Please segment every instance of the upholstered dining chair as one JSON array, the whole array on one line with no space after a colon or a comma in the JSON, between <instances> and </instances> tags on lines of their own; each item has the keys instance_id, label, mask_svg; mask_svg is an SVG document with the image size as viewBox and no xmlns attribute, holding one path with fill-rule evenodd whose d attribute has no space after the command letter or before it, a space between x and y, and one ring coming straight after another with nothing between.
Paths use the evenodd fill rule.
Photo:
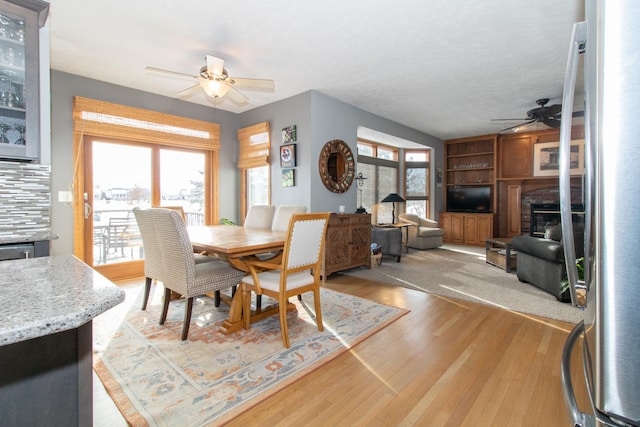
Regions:
<instances>
[{"instance_id":1,"label":"upholstered dining chair","mask_svg":"<svg viewBox=\"0 0 640 427\"><path fill-rule=\"evenodd\" d=\"M145 285L142 306L141 310L146 310L151 287L153 281L162 282L162 256L160 251L158 239L153 224L151 217L151 210L135 207L132 210L140 232L144 253L144 263ZM215 259L206 255L198 254L193 253L195 264L215 261ZM219 300L220 295L217 291L215 300Z\"/></svg>"},{"instance_id":2,"label":"upholstered dining chair","mask_svg":"<svg viewBox=\"0 0 640 427\"><path fill-rule=\"evenodd\" d=\"M287 231L289 224L290 217L294 214L303 213L307 212L307 206L285 205L279 205L274 214L272 223L270 227L273 230L283 231Z\"/></svg>"},{"instance_id":3,"label":"upholstered dining chair","mask_svg":"<svg viewBox=\"0 0 640 427\"><path fill-rule=\"evenodd\" d=\"M319 331L323 331L320 297L320 273L325 240L325 236L330 213L292 214L289 224L282 257L280 262L276 264L266 261L252 260L247 262L250 273L241 280L241 287L243 294L243 318L245 330L250 327L250 309L251 293L254 292L258 295L267 295L277 300L279 304L279 314L281 331L283 343L286 348L290 347L287 322L287 304L290 297L313 291L317 326Z\"/></svg>"},{"instance_id":4,"label":"upholstered dining chair","mask_svg":"<svg viewBox=\"0 0 640 427\"><path fill-rule=\"evenodd\" d=\"M171 210L158 208L160 209L151 209L151 216L162 256L162 277L165 290L162 313L159 322L162 326L166 320L172 291L179 293L186 299L183 327L181 339L186 340L188 336L194 297L212 292L218 291L236 286L246 273L236 269L223 260L215 260L211 262L196 264L186 226L178 212Z\"/></svg>"},{"instance_id":5,"label":"upholstered dining chair","mask_svg":"<svg viewBox=\"0 0 640 427\"><path fill-rule=\"evenodd\" d=\"M271 228L271 226L275 209L275 206L271 205L252 205L249 209L242 226L249 228L258 228L267 229Z\"/></svg>"}]
</instances>

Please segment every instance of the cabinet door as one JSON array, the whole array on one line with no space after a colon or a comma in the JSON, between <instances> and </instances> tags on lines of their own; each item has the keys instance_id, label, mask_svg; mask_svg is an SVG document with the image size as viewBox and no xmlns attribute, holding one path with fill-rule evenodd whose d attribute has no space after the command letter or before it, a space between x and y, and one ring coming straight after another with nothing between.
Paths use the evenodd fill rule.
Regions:
<instances>
[{"instance_id":1,"label":"cabinet door","mask_svg":"<svg viewBox=\"0 0 640 427\"><path fill-rule=\"evenodd\" d=\"M486 242L486 239L493 237L493 216L487 215L485 216L481 216L477 218L477 243L482 243Z\"/></svg>"},{"instance_id":2,"label":"cabinet door","mask_svg":"<svg viewBox=\"0 0 640 427\"><path fill-rule=\"evenodd\" d=\"M472 245L478 244L478 221L476 216L465 215L463 218L464 224L464 243L469 244L474 244Z\"/></svg>"},{"instance_id":3,"label":"cabinet door","mask_svg":"<svg viewBox=\"0 0 640 427\"><path fill-rule=\"evenodd\" d=\"M451 242L462 243L464 242L464 223L462 215L452 215L451 218Z\"/></svg>"},{"instance_id":4,"label":"cabinet door","mask_svg":"<svg viewBox=\"0 0 640 427\"><path fill-rule=\"evenodd\" d=\"M40 152L40 139L39 64L39 11L27 9L5 1L0 1L0 157L18 159L38 159ZM36 4L36 9L41 7L45 9L49 6L43 2L42 6Z\"/></svg>"},{"instance_id":5,"label":"cabinet door","mask_svg":"<svg viewBox=\"0 0 640 427\"><path fill-rule=\"evenodd\" d=\"M356 224L351 227L350 258L352 264L360 265L369 263L371 258L371 248L370 244L371 238L371 224Z\"/></svg>"},{"instance_id":6,"label":"cabinet door","mask_svg":"<svg viewBox=\"0 0 640 427\"><path fill-rule=\"evenodd\" d=\"M330 223L326 231L325 252L325 271L329 274L332 272L339 270L348 264L349 256L349 243L350 237L348 232L350 228L341 224L332 224Z\"/></svg>"},{"instance_id":7,"label":"cabinet door","mask_svg":"<svg viewBox=\"0 0 640 427\"><path fill-rule=\"evenodd\" d=\"M441 212L440 217L440 226L444 231L443 240L446 241L451 241L452 237L452 230L451 232L452 224L452 216Z\"/></svg>"},{"instance_id":8,"label":"cabinet door","mask_svg":"<svg viewBox=\"0 0 640 427\"><path fill-rule=\"evenodd\" d=\"M532 150L533 138L530 136L509 135L500 137L499 148L499 178L506 178L527 177L532 175Z\"/></svg>"}]
</instances>

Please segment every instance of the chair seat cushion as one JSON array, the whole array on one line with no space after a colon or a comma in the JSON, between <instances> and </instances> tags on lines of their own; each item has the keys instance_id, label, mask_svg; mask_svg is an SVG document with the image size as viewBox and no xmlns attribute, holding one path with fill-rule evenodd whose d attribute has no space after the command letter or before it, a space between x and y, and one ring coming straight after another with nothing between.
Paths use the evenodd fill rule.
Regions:
<instances>
[{"instance_id":1,"label":"chair seat cushion","mask_svg":"<svg viewBox=\"0 0 640 427\"><path fill-rule=\"evenodd\" d=\"M280 271L276 270L270 270L258 274L258 278L261 288L267 290L278 293L280 284ZM290 290L313 284L314 282L314 277L308 270L296 273L287 275L287 289ZM251 285L254 285L254 281L252 275L247 275L242 281Z\"/></svg>"},{"instance_id":2,"label":"chair seat cushion","mask_svg":"<svg viewBox=\"0 0 640 427\"><path fill-rule=\"evenodd\" d=\"M425 227L418 227L418 229L417 233L418 237L432 237L443 236L444 234L444 229L439 228Z\"/></svg>"}]
</instances>

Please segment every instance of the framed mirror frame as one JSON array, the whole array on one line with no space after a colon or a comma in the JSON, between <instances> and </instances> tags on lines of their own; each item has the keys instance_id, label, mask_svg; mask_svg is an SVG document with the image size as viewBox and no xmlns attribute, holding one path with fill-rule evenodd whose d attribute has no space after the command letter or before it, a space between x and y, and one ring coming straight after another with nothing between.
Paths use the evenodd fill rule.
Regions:
<instances>
[{"instance_id":1,"label":"framed mirror frame","mask_svg":"<svg viewBox=\"0 0 640 427\"><path fill-rule=\"evenodd\" d=\"M347 143L342 140L331 140L324 145L320 153L319 160L319 172L321 180L327 189L335 193L344 193L349 189L353 182L355 175L355 160L352 152Z\"/></svg>"}]
</instances>

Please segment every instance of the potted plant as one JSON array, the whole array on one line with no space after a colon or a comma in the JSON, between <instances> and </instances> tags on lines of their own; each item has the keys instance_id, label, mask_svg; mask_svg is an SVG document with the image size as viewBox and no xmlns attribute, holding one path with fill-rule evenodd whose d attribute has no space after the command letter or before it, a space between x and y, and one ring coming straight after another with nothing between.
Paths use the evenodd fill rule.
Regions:
<instances>
[{"instance_id":1,"label":"potted plant","mask_svg":"<svg viewBox=\"0 0 640 427\"><path fill-rule=\"evenodd\" d=\"M569 282L566 273L564 279L560 282L561 290L561 298L563 302L570 302L570 297ZM576 258L576 264L578 275L578 280L584 281L584 257Z\"/></svg>"}]
</instances>

